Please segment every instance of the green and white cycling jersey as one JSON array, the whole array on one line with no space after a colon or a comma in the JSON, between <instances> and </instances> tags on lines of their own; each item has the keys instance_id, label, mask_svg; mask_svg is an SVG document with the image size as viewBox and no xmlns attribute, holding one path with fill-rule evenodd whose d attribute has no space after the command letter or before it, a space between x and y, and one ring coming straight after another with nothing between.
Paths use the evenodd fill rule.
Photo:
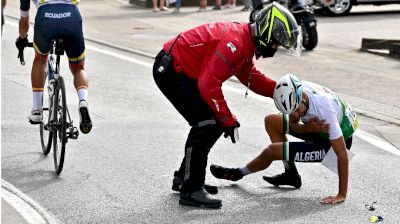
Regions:
<instances>
[{"instance_id":1,"label":"green and white cycling jersey","mask_svg":"<svg viewBox=\"0 0 400 224\"><path fill-rule=\"evenodd\" d=\"M343 135L345 140L352 136L356 129L358 125L358 121L357 116L349 104L340 99L335 93L328 88L312 82L306 81L302 81L303 87L303 91L307 94L309 101L309 107L307 112L305 116L301 118L303 123L307 123L311 118L315 117L326 122L330 127L328 133L321 133L321 136L330 140L336 139Z\"/></svg>"}]
</instances>

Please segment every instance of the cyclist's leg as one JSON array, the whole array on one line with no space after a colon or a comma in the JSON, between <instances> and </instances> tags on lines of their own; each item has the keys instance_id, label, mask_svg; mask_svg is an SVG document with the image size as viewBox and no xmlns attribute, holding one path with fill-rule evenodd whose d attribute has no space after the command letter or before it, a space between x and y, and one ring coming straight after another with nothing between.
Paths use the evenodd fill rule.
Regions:
<instances>
[{"instance_id":1,"label":"cyclist's leg","mask_svg":"<svg viewBox=\"0 0 400 224\"><path fill-rule=\"evenodd\" d=\"M272 143L279 142L285 142L287 141L286 134L289 134L289 117L288 115L280 114L270 114L272 115L267 115L265 118L265 128L267 132ZM298 176L298 172L294 162L292 161L283 161L284 167L285 169L285 173L291 173L297 176ZM290 133L295 135L293 131Z\"/></svg>"},{"instance_id":2,"label":"cyclist's leg","mask_svg":"<svg viewBox=\"0 0 400 224\"><path fill-rule=\"evenodd\" d=\"M87 101L88 78L84 68L85 62L85 44L83 36L82 25L82 19L78 7L71 5L66 5L63 11L71 13L71 18L63 23L63 28L65 29L63 33L67 39L67 46L65 50L69 60L69 67L74 77L74 85L78 93L79 101L83 100ZM81 89L87 92L84 94L79 94L79 89Z\"/></svg>"},{"instance_id":3,"label":"cyclist's leg","mask_svg":"<svg viewBox=\"0 0 400 224\"><path fill-rule=\"evenodd\" d=\"M274 114L266 116L265 121L265 127L268 134L270 138L272 143L277 142L287 142L286 134L289 134L297 138L308 141L313 140L317 140L321 138L318 135L309 133L302 134L294 132L289 125L289 116L281 114ZM285 169L285 174L279 174L275 176L271 177L264 177L265 180L275 182L273 181L282 179L282 175L288 174L297 177L300 181L300 178L294 161L289 161L283 160L283 164ZM280 181L275 181L276 183Z\"/></svg>"},{"instance_id":4,"label":"cyclist's leg","mask_svg":"<svg viewBox=\"0 0 400 224\"><path fill-rule=\"evenodd\" d=\"M247 168L253 173L265 169L270 165L272 161L277 160L303 162L321 162L331 146L329 140L324 141L317 141L295 142L285 142L273 143L268 146L260 155L247 164Z\"/></svg>"},{"instance_id":5,"label":"cyclist's leg","mask_svg":"<svg viewBox=\"0 0 400 224\"><path fill-rule=\"evenodd\" d=\"M34 41L33 45L35 50L35 56L32 67L31 74L31 80L33 95L33 101L31 115L27 118L33 123L40 123L42 119L43 95L43 90L45 82L45 78L44 74L48 56L48 52L50 51L50 43L51 33L46 23L46 20L44 16L45 11L43 9L39 9L37 15L35 19L34 34Z\"/></svg>"},{"instance_id":6,"label":"cyclist's leg","mask_svg":"<svg viewBox=\"0 0 400 224\"><path fill-rule=\"evenodd\" d=\"M283 142L287 141L286 135L285 128L289 123L285 121L286 116L284 116L281 114L271 114L266 116L264 120L265 126L266 131L272 143L279 142Z\"/></svg>"},{"instance_id":7,"label":"cyclist's leg","mask_svg":"<svg viewBox=\"0 0 400 224\"><path fill-rule=\"evenodd\" d=\"M63 23L63 37L66 38L67 45L65 50L69 60L69 66L70 70L74 77L74 85L76 89L79 101L80 129L82 133L86 134L90 132L92 127L92 123L88 107L88 77L86 73L84 68L85 62L85 46L82 29L82 19L78 7L71 5L65 5L60 9L64 13L70 13L71 17L65 19Z\"/></svg>"}]
</instances>

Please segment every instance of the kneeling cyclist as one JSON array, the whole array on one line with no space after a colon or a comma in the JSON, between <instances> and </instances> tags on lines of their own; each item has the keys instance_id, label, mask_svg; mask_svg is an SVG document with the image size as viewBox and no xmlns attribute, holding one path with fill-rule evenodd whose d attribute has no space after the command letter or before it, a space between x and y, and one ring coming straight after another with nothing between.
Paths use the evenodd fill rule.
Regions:
<instances>
[{"instance_id":1,"label":"kneeling cyclist","mask_svg":"<svg viewBox=\"0 0 400 224\"><path fill-rule=\"evenodd\" d=\"M82 29L82 18L77 5L80 0L33 0L38 9L35 20L34 33L34 40L35 56L32 67L31 78L33 94L33 104L31 114L27 117L32 124L40 124L43 118L42 114L43 110L43 92L45 81L44 73L48 55L51 48L51 40L58 38L62 38L66 41L66 46L65 50L69 60L69 67L74 77L74 85L77 91L79 100L80 130L85 134L89 133L92 127L92 123L90 117L88 107L88 80L86 72L84 71L85 51L85 47ZM21 9L21 15L19 23L19 36L16 41L16 45L19 49L23 48L28 41L27 35L29 28L29 18L30 0L21 0L20 11Z\"/></svg>"},{"instance_id":2,"label":"kneeling cyclist","mask_svg":"<svg viewBox=\"0 0 400 224\"><path fill-rule=\"evenodd\" d=\"M275 114L266 116L265 121L266 129L272 143L257 157L250 162L243 168L231 169L211 164L210 169L213 175L218 178L236 181L240 179L245 175L260 171L265 169L275 160L282 160L287 162L285 167L286 172L274 177L264 177L265 180L277 186L282 185L291 185L297 188L301 186L301 180L293 161L302 162L321 162L328 151L332 148L338 157L339 191L336 196L330 196L323 199L322 203L337 203L342 202L346 199L348 183L348 159L346 149L350 149L352 141L352 135L357 127L358 122L356 115L348 104L342 100L327 88L311 82L305 81L301 81L295 76L291 74L287 74L277 82L274 92L274 101L276 106L283 114ZM288 142L286 138L285 134L289 134L298 138L305 140L304 142ZM299 123L301 118L303 124Z\"/></svg>"}]
</instances>

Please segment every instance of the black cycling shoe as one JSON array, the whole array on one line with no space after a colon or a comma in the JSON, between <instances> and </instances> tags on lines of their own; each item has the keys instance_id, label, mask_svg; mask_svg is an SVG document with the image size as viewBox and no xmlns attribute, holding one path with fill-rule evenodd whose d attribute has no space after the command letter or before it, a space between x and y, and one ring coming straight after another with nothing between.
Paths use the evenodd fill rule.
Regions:
<instances>
[{"instance_id":1,"label":"black cycling shoe","mask_svg":"<svg viewBox=\"0 0 400 224\"><path fill-rule=\"evenodd\" d=\"M239 169L227 168L221 166L215 165L211 165L210 168L211 173L217 178L221 179L232 180L230 181L235 181L239 180L243 178L243 176Z\"/></svg>"},{"instance_id":2,"label":"black cycling shoe","mask_svg":"<svg viewBox=\"0 0 400 224\"><path fill-rule=\"evenodd\" d=\"M174 173L174 177L172 186L172 190L179 192L180 192L183 183L183 179L179 177L178 172L179 171L175 171ZM218 193L218 189L217 186L214 186L205 184L204 187L205 190L210 194L216 194Z\"/></svg>"},{"instance_id":3,"label":"black cycling shoe","mask_svg":"<svg viewBox=\"0 0 400 224\"><path fill-rule=\"evenodd\" d=\"M277 187L283 185L288 185L296 188L296 189L300 188L302 184L301 177L301 176L296 173L297 174L285 173L287 172L270 177L266 176L263 176L263 179L269 183Z\"/></svg>"},{"instance_id":4,"label":"black cycling shoe","mask_svg":"<svg viewBox=\"0 0 400 224\"><path fill-rule=\"evenodd\" d=\"M88 108L88 105L86 101L85 100L81 100L79 104L80 125L80 129L82 133L87 134L91 131L92 127L92 124Z\"/></svg>"},{"instance_id":5,"label":"black cycling shoe","mask_svg":"<svg viewBox=\"0 0 400 224\"><path fill-rule=\"evenodd\" d=\"M206 208L220 208L222 205L222 201L219 199L214 198L203 189L201 189L201 190L190 193L186 193L181 191L180 194L179 204L184 205L199 207Z\"/></svg>"}]
</instances>

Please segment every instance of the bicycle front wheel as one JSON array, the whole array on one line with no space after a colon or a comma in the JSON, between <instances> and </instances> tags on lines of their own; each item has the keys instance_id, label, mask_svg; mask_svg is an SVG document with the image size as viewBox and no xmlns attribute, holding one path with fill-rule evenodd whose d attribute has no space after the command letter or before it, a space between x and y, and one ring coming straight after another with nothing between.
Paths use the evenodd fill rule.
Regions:
<instances>
[{"instance_id":1,"label":"bicycle front wheel","mask_svg":"<svg viewBox=\"0 0 400 224\"><path fill-rule=\"evenodd\" d=\"M57 82L54 98L55 96L53 108L54 109L53 113L53 117L57 128L53 132L53 141L54 163L56 172L59 176L63 168L65 153L65 147L67 142L66 129L66 113L67 109L65 87L63 78L60 76Z\"/></svg>"}]
</instances>

